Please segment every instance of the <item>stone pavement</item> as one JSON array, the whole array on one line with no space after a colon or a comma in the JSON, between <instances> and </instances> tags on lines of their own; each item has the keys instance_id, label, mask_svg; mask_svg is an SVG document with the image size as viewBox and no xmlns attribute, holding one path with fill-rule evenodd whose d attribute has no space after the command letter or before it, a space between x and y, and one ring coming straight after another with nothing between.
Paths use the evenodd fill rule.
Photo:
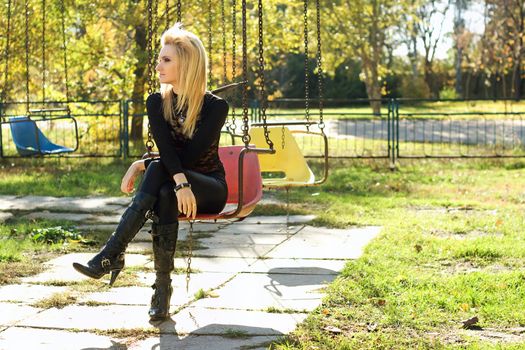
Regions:
<instances>
[{"instance_id":1,"label":"stone pavement","mask_svg":"<svg viewBox=\"0 0 525 350\"><path fill-rule=\"evenodd\" d=\"M191 266L193 271L188 291L185 281L186 258L176 258L175 265L180 274L172 274L174 294L171 303L171 319L159 324L149 324L147 315L154 277L153 264L151 260L151 239L145 227L130 245L126 259L126 268L112 289L107 286L107 278L92 280L77 273L71 266L72 261L87 262L93 253L74 253L63 255L46 263L46 269L38 275L24 278L20 284L0 286L0 349L196 349L266 349L270 342L292 331L310 312L321 304L324 287L336 278L348 259L357 259L369 241L379 233L379 227L354 228L343 230L308 226L313 216L290 216L288 221L282 216L250 217L241 222L195 223L194 228L200 249L194 251ZM101 230L111 232L130 198L69 198L0 196L0 223L12 216L64 219L76 221L80 231ZM187 239L189 224L182 223L178 240ZM68 300L61 308L52 307L50 302L57 299Z\"/></svg>"}]
</instances>

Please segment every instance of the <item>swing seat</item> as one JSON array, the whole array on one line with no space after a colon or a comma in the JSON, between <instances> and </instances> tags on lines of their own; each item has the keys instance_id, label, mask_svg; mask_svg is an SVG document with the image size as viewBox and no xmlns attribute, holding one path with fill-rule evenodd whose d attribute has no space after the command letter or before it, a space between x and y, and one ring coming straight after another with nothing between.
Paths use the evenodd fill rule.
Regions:
<instances>
[{"instance_id":1,"label":"swing seat","mask_svg":"<svg viewBox=\"0 0 525 350\"><path fill-rule=\"evenodd\" d=\"M315 184L315 176L308 165L291 131L286 127L267 127L270 133L270 137L274 140L283 140L284 134L284 149L278 141L274 146L275 154L259 154L260 167L263 175L270 175L278 177L263 177L263 185L266 187L284 187L309 186ZM249 131L251 138L251 142L257 147L267 147L263 127L252 127Z\"/></svg>"},{"instance_id":2,"label":"swing seat","mask_svg":"<svg viewBox=\"0 0 525 350\"><path fill-rule=\"evenodd\" d=\"M41 131L33 120L26 116L18 116L9 118L11 132L17 151L22 156L47 155L75 152L75 149L55 144L48 139Z\"/></svg>"},{"instance_id":3,"label":"swing seat","mask_svg":"<svg viewBox=\"0 0 525 350\"><path fill-rule=\"evenodd\" d=\"M242 146L224 146L219 148L219 157L223 164L225 171L225 177L228 188L228 195L226 205L222 212L217 214L197 214L195 220L213 220L237 218L242 219L249 215L253 210L262 197L262 180L257 153L268 151L266 150L259 150ZM180 215L179 220L185 221L190 219L184 215ZM143 159L152 156L158 156L157 152L150 155L144 154ZM238 190L242 187L242 191Z\"/></svg>"},{"instance_id":4,"label":"swing seat","mask_svg":"<svg viewBox=\"0 0 525 350\"><path fill-rule=\"evenodd\" d=\"M244 146L225 146L219 148L219 157L225 169L226 177L226 181L228 188L228 196L226 205L223 211L218 214L198 214L195 220L212 220L234 218L244 218L250 214L262 197L262 180L257 153L248 151ZM242 191L240 194L240 184L239 179L242 183ZM236 212L240 205L242 207L237 214ZM178 218L185 220L182 216Z\"/></svg>"}]
</instances>

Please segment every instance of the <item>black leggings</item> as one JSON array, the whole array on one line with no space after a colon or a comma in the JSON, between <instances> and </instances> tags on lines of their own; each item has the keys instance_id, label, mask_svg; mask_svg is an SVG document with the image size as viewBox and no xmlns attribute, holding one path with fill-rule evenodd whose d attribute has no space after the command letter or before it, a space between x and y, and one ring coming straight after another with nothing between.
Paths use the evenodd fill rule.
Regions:
<instances>
[{"instance_id":1,"label":"black leggings","mask_svg":"<svg viewBox=\"0 0 525 350\"><path fill-rule=\"evenodd\" d=\"M175 183L160 160L154 160L148 166L143 177L139 190L157 197L157 201L153 209L159 220L160 225L172 224L178 221L179 216L177 199L174 189ZM227 186L223 176L219 173L204 174L188 170L183 171L191 185L191 189L196 199L198 213L212 214L221 212L226 204L227 196Z\"/></svg>"}]
</instances>

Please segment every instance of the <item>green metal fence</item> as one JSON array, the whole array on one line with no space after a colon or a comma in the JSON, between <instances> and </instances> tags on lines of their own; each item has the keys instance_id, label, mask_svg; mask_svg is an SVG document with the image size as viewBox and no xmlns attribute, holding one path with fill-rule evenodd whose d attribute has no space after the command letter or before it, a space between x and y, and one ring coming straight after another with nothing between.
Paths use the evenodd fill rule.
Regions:
<instances>
[{"instance_id":1,"label":"green metal fence","mask_svg":"<svg viewBox=\"0 0 525 350\"><path fill-rule=\"evenodd\" d=\"M525 157L525 102L509 100L439 100L385 99L374 101L359 99L355 100L325 100L323 113L325 128L329 141L329 153L331 158L355 158L388 159L394 164L398 159L421 158L454 158ZM147 120L143 101L123 100L107 101L74 101L67 104L71 110L71 116L77 120L79 133L79 146L77 152L60 155L66 157L139 157L145 152L144 141L147 137ZM307 110L303 99L278 99L269 102L266 114L268 121L319 121L319 113L316 100L311 100ZM0 158L21 157L13 142L9 121L12 116L25 115L27 106L23 102L0 104ZM43 122L38 124L42 132L54 142L65 145L73 144L73 134L66 123ZM315 136L301 133L297 140L306 157L318 157L323 154L322 140ZM252 101L250 111L250 122L261 122L261 113L256 102ZM227 123L229 127L236 126L237 131L241 130L241 109L237 106L235 120L230 117ZM46 102L45 108L63 106L64 102ZM279 135L271 135L276 148L281 146ZM142 134L132 138L133 123ZM34 102L30 107L43 107L42 103ZM369 106L375 101L378 107L375 111ZM221 142L226 145L232 140L226 137ZM313 124L311 131L318 131L317 125ZM306 127L296 124L293 128L300 129Z\"/></svg>"}]
</instances>

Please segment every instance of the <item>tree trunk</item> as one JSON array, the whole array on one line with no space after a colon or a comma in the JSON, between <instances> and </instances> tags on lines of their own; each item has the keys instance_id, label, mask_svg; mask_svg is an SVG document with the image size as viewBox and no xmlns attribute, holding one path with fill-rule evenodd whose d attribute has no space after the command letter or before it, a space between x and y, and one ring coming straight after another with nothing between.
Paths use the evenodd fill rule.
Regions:
<instances>
[{"instance_id":1,"label":"tree trunk","mask_svg":"<svg viewBox=\"0 0 525 350\"><path fill-rule=\"evenodd\" d=\"M131 125L130 140L137 141L143 140L143 122L144 118L141 116L134 116L144 113L145 111L143 100L144 96L144 88L146 81L147 61L146 36L146 28L142 25L138 25L135 29L136 57L138 57L138 61L134 72L135 78L133 89L132 97L134 101L132 105L131 113L133 114Z\"/></svg>"},{"instance_id":2,"label":"tree trunk","mask_svg":"<svg viewBox=\"0 0 525 350\"><path fill-rule=\"evenodd\" d=\"M434 82L434 80L432 68L432 63L426 59L424 67L424 79L426 84L429 89L432 98L438 98L439 96L439 91L436 91L436 86L437 86Z\"/></svg>"}]
</instances>

